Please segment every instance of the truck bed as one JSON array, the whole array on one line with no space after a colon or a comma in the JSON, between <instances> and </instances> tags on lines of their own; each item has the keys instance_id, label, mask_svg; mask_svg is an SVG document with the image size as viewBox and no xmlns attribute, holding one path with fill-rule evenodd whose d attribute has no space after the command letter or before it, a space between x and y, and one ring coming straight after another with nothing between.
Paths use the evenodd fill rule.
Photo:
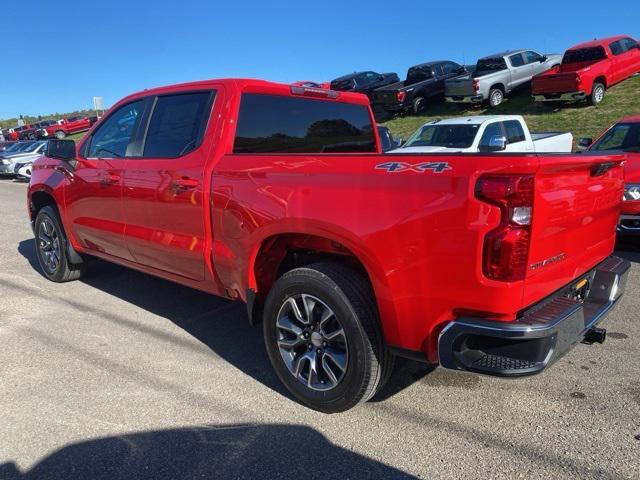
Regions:
<instances>
[{"instance_id":1,"label":"truck bed","mask_svg":"<svg viewBox=\"0 0 640 480\"><path fill-rule=\"evenodd\" d=\"M572 151L573 143L573 134L566 132L530 132L531 137L534 144L535 150L538 153L552 153L565 152L567 153Z\"/></svg>"}]
</instances>

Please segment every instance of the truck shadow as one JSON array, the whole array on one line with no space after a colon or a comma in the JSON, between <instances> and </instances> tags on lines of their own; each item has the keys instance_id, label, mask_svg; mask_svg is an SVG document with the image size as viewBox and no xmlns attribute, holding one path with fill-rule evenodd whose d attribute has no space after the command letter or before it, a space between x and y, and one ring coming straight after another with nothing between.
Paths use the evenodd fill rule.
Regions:
<instances>
[{"instance_id":1,"label":"truck shadow","mask_svg":"<svg viewBox=\"0 0 640 480\"><path fill-rule=\"evenodd\" d=\"M285 397L294 400L293 396L285 389L272 368L264 346L261 326L250 327L245 304L227 300L124 267L96 259L91 261L88 271L81 281L86 284L156 315L167 319L209 348L213 352L244 373ZM374 397L374 401L385 400L418 381L430 372L433 367L415 362L399 359L393 374L385 387ZM84 309L92 308L92 313L111 321L146 334L159 335L155 330L136 324L133 320L122 318L113 312L109 312L82 305ZM35 240L30 239L19 242L18 251L34 269L41 274L35 251Z\"/></svg>"},{"instance_id":2,"label":"truck shadow","mask_svg":"<svg viewBox=\"0 0 640 480\"><path fill-rule=\"evenodd\" d=\"M20 471L14 463L0 464L0 478L7 480L50 479L83 480L166 479L223 478L246 479L269 478L319 478L328 479L359 478L380 478L409 479L418 478L404 472L332 444L319 432L307 426L279 424L261 424L257 425L217 425L134 433L103 438L72 444L53 452L27 471Z\"/></svg>"}]
</instances>

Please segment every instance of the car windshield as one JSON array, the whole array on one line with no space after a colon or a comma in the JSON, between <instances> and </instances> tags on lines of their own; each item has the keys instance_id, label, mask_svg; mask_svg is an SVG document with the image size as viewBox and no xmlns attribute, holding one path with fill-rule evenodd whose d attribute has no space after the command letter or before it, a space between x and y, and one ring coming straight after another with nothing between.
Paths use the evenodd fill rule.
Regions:
<instances>
[{"instance_id":1,"label":"car windshield","mask_svg":"<svg viewBox=\"0 0 640 480\"><path fill-rule=\"evenodd\" d=\"M477 62L475 71L480 72L486 72L499 71L503 70L507 68L506 63L503 57L496 58L491 58L481 59Z\"/></svg>"},{"instance_id":2,"label":"car windshield","mask_svg":"<svg viewBox=\"0 0 640 480\"><path fill-rule=\"evenodd\" d=\"M466 124L436 125L430 124L422 127L415 132L408 140L403 147L432 146L451 148L467 148L472 145L480 126L479 124Z\"/></svg>"},{"instance_id":3,"label":"car windshield","mask_svg":"<svg viewBox=\"0 0 640 480\"><path fill-rule=\"evenodd\" d=\"M603 47L599 47L595 47L580 49L570 50L566 51L563 58L562 63L565 64L588 62L601 60L607 58Z\"/></svg>"},{"instance_id":4,"label":"car windshield","mask_svg":"<svg viewBox=\"0 0 640 480\"><path fill-rule=\"evenodd\" d=\"M24 144L18 143L14 143L9 145L3 150L3 153L11 153L18 152L19 150L23 145Z\"/></svg>"},{"instance_id":5,"label":"car windshield","mask_svg":"<svg viewBox=\"0 0 640 480\"><path fill-rule=\"evenodd\" d=\"M616 150L620 151L640 153L640 123L621 123L616 125L606 132L593 146L590 150L597 151Z\"/></svg>"}]
</instances>

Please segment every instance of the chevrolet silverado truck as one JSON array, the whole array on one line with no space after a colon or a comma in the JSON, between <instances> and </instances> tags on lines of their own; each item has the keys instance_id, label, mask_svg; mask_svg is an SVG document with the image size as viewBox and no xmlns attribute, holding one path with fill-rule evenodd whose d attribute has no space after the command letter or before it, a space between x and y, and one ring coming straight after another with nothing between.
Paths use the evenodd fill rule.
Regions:
<instances>
[{"instance_id":1,"label":"chevrolet silverado truck","mask_svg":"<svg viewBox=\"0 0 640 480\"><path fill-rule=\"evenodd\" d=\"M590 138L581 138L578 145L578 150L602 153L616 151L626 152L627 160L624 165L624 174L625 184L621 215L617 231L622 235L635 235L640 234L640 115L625 117L606 130L594 141Z\"/></svg>"},{"instance_id":2,"label":"chevrolet silverado truck","mask_svg":"<svg viewBox=\"0 0 640 480\"><path fill-rule=\"evenodd\" d=\"M37 131L37 137L39 138L54 137L60 139L62 139L69 135L84 132L90 129L93 124L97 121L97 117L75 116L60 120L49 126L42 128Z\"/></svg>"},{"instance_id":3,"label":"chevrolet silverado truck","mask_svg":"<svg viewBox=\"0 0 640 480\"><path fill-rule=\"evenodd\" d=\"M552 54L542 55L532 50L518 50L499 53L479 59L473 72L465 76L447 80L445 84L445 97L447 102L460 103L473 103L480 104L486 102L492 107L496 107L502 103L506 95L515 89L529 83L534 76L560 64L561 56Z\"/></svg>"},{"instance_id":4,"label":"chevrolet silverado truck","mask_svg":"<svg viewBox=\"0 0 640 480\"><path fill-rule=\"evenodd\" d=\"M627 36L617 36L583 43L572 47L564 53L561 65L535 77L532 82L532 94L535 101L550 102L556 101L567 102L573 102L588 99L593 106L599 104L604 98L606 89L640 72L640 47L637 41Z\"/></svg>"},{"instance_id":5,"label":"chevrolet silverado truck","mask_svg":"<svg viewBox=\"0 0 640 480\"><path fill-rule=\"evenodd\" d=\"M146 90L120 100L77 145L71 140L49 140L46 155L34 161L28 193L28 212L34 229L37 259L45 277L59 283L81 278L88 257L96 257L232 300L245 301L250 323L262 322L266 351L282 383L303 403L322 412L341 412L371 398L390 375L396 354L436 364L448 369L508 377L539 373L579 342L603 342L605 332L596 326L623 295L629 262L612 255L623 190L622 154L382 154L375 122L366 95L244 79L229 79L198 82Z\"/></svg>"},{"instance_id":6,"label":"chevrolet silverado truck","mask_svg":"<svg viewBox=\"0 0 640 480\"><path fill-rule=\"evenodd\" d=\"M419 128L400 148L391 151L388 153L448 153L499 152L509 153L516 152L556 152L571 152L573 145L573 137L571 133L554 132L530 132L527 125L522 116L514 115L493 115L491 116L472 116L430 121Z\"/></svg>"},{"instance_id":7,"label":"chevrolet silverado truck","mask_svg":"<svg viewBox=\"0 0 640 480\"><path fill-rule=\"evenodd\" d=\"M371 96L371 101L374 112L383 112L390 116L399 113L407 113L420 114L424 112L428 104L437 101L441 101L443 97L445 81L459 76L467 72L463 66L451 61L435 61L414 66L409 68L405 80L390 84L376 89Z\"/></svg>"}]
</instances>

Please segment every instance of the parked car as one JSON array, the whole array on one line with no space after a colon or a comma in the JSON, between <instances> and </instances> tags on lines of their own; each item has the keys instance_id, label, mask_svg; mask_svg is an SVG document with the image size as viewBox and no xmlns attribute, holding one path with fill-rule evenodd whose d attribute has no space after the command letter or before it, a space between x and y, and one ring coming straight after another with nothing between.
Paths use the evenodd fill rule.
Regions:
<instances>
[{"instance_id":1,"label":"parked car","mask_svg":"<svg viewBox=\"0 0 640 480\"><path fill-rule=\"evenodd\" d=\"M533 50L524 49L499 53L479 59L473 72L461 77L450 79L445 83L445 97L448 102L461 103L474 103L479 104L487 101L490 107L500 106L506 95L515 89L529 83L534 76L560 64L562 56L554 54L542 55Z\"/></svg>"},{"instance_id":2,"label":"parked car","mask_svg":"<svg viewBox=\"0 0 640 480\"><path fill-rule=\"evenodd\" d=\"M400 139L395 139L390 129L386 126L378 125L377 128L379 137L382 151L385 152L398 148L402 142Z\"/></svg>"},{"instance_id":3,"label":"parked car","mask_svg":"<svg viewBox=\"0 0 640 480\"><path fill-rule=\"evenodd\" d=\"M46 278L59 283L80 278L86 266L84 256L99 257L226 298L246 301L250 323L262 321L266 348L275 371L292 394L309 406L328 413L346 410L372 397L389 376L396 354L459 370L511 377L539 373L581 340L603 342L604 332L595 328L623 294L630 262L612 255L622 193L624 154L503 155L433 154L382 155L367 97L362 95L243 79L216 80L145 90L119 101L78 145L68 140L50 140L46 155L35 160L27 196L38 261Z\"/></svg>"},{"instance_id":4,"label":"parked car","mask_svg":"<svg viewBox=\"0 0 640 480\"><path fill-rule=\"evenodd\" d=\"M620 222L618 226L618 232L622 234L640 234L640 115L625 117L601 134L594 142L591 138L581 138L578 145L579 150L584 150L595 153L603 153L617 151L627 152L627 160L624 165L624 173L625 183Z\"/></svg>"},{"instance_id":5,"label":"parked car","mask_svg":"<svg viewBox=\"0 0 640 480\"><path fill-rule=\"evenodd\" d=\"M0 177L8 177L13 178L15 175L15 163L31 161L43 154L46 146L46 142L40 141L27 141L25 142L17 142L15 147L0 153Z\"/></svg>"},{"instance_id":6,"label":"parked car","mask_svg":"<svg viewBox=\"0 0 640 480\"><path fill-rule=\"evenodd\" d=\"M397 82L375 90L372 97L372 104L374 111L379 110L391 114L408 112L416 114L423 113L430 102L443 100L444 86L446 80L458 77L467 72L465 68L454 62L445 60L426 63L414 66L409 69L405 80Z\"/></svg>"},{"instance_id":7,"label":"parked car","mask_svg":"<svg viewBox=\"0 0 640 480\"><path fill-rule=\"evenodd\" d=\"M637 41L627 36L618 36L587 42L576 45L565 52L561 65L533 79L532 88L532 94L535 101L579 101L587 99L594 105L599 104L604 98L606 89L640 72L640 47Z\"/></svg>"},{"instance_id":8,"label":"parked car","mask_svg":"<svg viewBox=\"0 0 640 480\"><path fill-rule=\"evenodd\" d=\"M16 163L14 167L14 178L22 180L29 180L31 177L32 168L33 164L33 160L28 161L21 161Z\"/></svg>"},{"instance_id":9,"label":"parked car","mask_svg":"<svg viewBox=\"0 0 640 480\"><path fill-rule=\"evenodd\" d=\"M330 89L338 91L348 91L366 94L371 99L374 90L399 81L399 76L395 73L379 73L371 71L364 71L362 72L355 72L335 79L330 82Z\"/></svg>"},{"instance_id":10,"label":"parked car","mask_svg":"<svg viewBox=\"0 0 640 480\"><path fill-rule=\"evenodd\" d=\"M97 117L93 118L85 116L75 116L60 120L53 125L41 129L38 134L39 138L54 137L61 139L69 135L86 131L90 129L93 124L97 121Z\"/></svg>"},{"instance_id":11,"label":"parked car","mask_svg":"<svg viewBox=\"0 0 640 480\"><path fill-rule=\"evenodd\" d=\"M430 153L441 152L445 153L460 152L472 153L477 152L502 152L506 153L519 152L572 152L573 138L571 133L548 132L542 133L536 133L530 132L527 125L522 116L512 115L496 115L494 116L479 116L461 117L429 122L420 127L407 141L403 146L389 153Z\"/></svg>"},{"instance_id":12,"label":"parked car","mask_svg":"<svg viewBox=\"0 0 640 480\"><path fill-rule=\"evenodd\" d=\"M40 132L47 127L49 127L57 124L57 120L43 120L33 124L28 127L21 130L18 134L18 140L35 140L42 137L41 136Z\"/></svg>"}]
</instances>

